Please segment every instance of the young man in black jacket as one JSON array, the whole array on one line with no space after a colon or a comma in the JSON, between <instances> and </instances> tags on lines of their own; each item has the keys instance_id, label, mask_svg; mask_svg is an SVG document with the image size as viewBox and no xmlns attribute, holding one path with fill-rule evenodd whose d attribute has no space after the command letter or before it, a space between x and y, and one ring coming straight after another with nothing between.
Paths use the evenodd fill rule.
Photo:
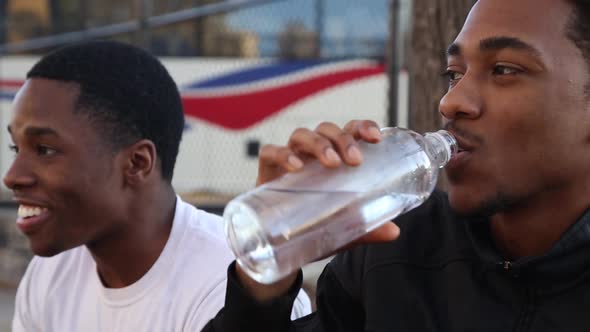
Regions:
<instances>
[{"instance_id":1,"label":"young man in black jacket","mask_svg":"<svg viewBox=\"0 0 590 332\"><path fill-rule=\"evenodd\" d=\"M590 331L590 96L590 0L479 0L473 8L461 32L447 51L449 90L441 101L439 110L447 128L457 137L461 150L445 169L449 180L448 195L436 191L425 204L395 220L397 225L390 223L362 239L365 244L339 254L326 268L318 283L317 312L295 322L288 320L291 304L301 283L301 273L292 275L273 285L258 285L235 264L230 265L226 307L205 327L207 331ZM363 162L354 140L379 141L375 123L354 120L342 129L326 122L313 131L301 129L294 132L287 146L266 146L261 153L259 183L267 182L285 171L295 171L302 166L301 156L312 156L328 167Z\"/></svg>"}]
</instances>

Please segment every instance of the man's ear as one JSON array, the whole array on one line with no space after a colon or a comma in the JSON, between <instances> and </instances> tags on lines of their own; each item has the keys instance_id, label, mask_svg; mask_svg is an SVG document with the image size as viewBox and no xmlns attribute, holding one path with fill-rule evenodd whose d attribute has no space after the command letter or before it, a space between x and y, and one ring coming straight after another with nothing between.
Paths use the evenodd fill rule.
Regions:
<instances>
[{"instance_id":1,"label":"man's ear","mask_svg":"<svg viewBox=\"0 0 590 332\"><path fill-rule=\"evenodd\" d=\"M145 181L156 172L157 156L156 148L153 142L147 139L143 139L126 148L124 170L124 174L125 182L132 185L134 184L138 184Z\"/></svg>"}]
</instances>

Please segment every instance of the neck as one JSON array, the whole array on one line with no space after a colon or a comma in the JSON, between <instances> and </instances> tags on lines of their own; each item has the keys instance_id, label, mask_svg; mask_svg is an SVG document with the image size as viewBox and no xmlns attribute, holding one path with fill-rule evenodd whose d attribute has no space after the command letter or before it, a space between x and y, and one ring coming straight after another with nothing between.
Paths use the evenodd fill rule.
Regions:
<instances>
[{"instance_id":1,"label":"neck","mask_svg":"<svg viewBox=\"0 0 590 332\"><path fill-rule=\"evenodd\" d=\"M94 243L86 244L97 265L97 271L104 285L111 288L121 288L132 284L145 275L157 260L164 248L169 237L174 217L176 196L171 188L165 192L147 198L144 196L136 201L140 202L126 212L126 219L119 228Z\"/></svg>"},{"instance_id":2,"label":"neck","mask_svg":"<svg viewBox=\"0 0 590 332\"><path fill-rule=\"evenodd\" d=\"M498 213L491 218L491 232L497 247L504 254L506 259L514 260L524 257L542 255L552 248L561 237L582 215L589 207L588 202L579 199L587 194L573 191L565 196L562 192L547 192L539 194L505 211Z\"/></svg>"}]
</instances>

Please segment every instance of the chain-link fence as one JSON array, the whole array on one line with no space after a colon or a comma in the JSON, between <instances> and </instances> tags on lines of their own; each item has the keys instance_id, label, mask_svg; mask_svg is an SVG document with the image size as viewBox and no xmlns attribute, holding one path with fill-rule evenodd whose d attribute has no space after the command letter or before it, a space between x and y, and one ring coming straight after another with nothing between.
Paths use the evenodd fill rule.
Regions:
<instances>
[{"instance_id":1,"label":"chain-link fence","mask_svg":"<svg viewBox=\"0 0 590 332\"><path fill-rule=\"evenodd\" d=\"M0 43L5 56L0 59L0 108L10 109L10 101L28 69L39 56L68 41L93 37L112 38L142 46L161 58L172 74L182 93L187 123L173 182L176 189L198 204L221 205L229 198L252 187L255 181L258 149L264 143L285 143L289 133L299 126L313 127L325 120L343 124L352 118L370 118L387 125L387 82L384 61L388 47L389 0L253 0L249 1L197 0L140 0L132 1L98 0L76 1L71 0L35 1L0 0L0 16L5 17ZM0 171L5 172L11 159L3 141L0 151ZM5 128L9 112L4 110L0 125Z\"/></svg>"}]
</instances>

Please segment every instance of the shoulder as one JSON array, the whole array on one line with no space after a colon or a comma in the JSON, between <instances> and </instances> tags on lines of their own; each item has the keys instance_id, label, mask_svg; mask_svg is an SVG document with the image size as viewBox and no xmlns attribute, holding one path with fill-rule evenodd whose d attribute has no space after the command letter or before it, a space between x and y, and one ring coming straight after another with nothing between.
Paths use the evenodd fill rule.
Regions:
<instances>
[{"instance_id":1,"label":"shoulder","mask_svg":"<svg viewBox=\"0 0 590 332\"><path fill-rule=\"evenodd\" d=\"M185 232L192 236L201 237L206 238L210 242L225 243L224 222L222 217L197 208L193 205L180 200L177 211L180 215L180 222L184 223Z\"/></svg>"},{"instance_id":2,"label":"shoulder","mask_svg":"<svg viewBox=\"0 0 590 332\"><path fill-rule=\"evenodd\" d=\"M66 251L51 257L42 257L36 256L32 258L23 277L19 283L17 297L26 297L30 300L39 302L38 305L46 302L50 299L52 294L71 291L71 284L79 284L78 280L88 280L88 273L94 272L92 259L84 247L78 247Z\"/></svg>"},{"instance_id":3,"label":"shoulder","mask_svg":"<svg viewBox=\"0 0 590 332\"><path fill-rule=\"evenodd\" d=\"M175 248L174 258L176 266L184 271L192 270L195 275L203 276L201 283L219 282L226 279L227 266L232 262L234 258L225 238L224 223L221 217L199 209L192 205L181 201L177 210L178 214L178 218L175 217L175 222L179 222L179 229L177 233ZM191 273L182 273L186 275Z\"/></svg>"},{"instance_id":4,"label":"shoulder","mask_svg":"<svg viewBox=\"0 0 590 332\"><path fill-rule=\"evenodd\" d=\"M208 320L203 320L203 317L212 317L223 307L227 276L227 269L234 257L225 239L223 219L217 215L209 213L183 201L178 201L175 219L176 227L174 238L170 238L175 242L168 244L171 248L170 254L171 264L163 277L174 285L166 289L165 297L174 296L177 304L185 306L186 310L189 315L190 326L202 326Z\"/></svg>"},{"instance_id":5,"label":"shoulder","mask_svg":"<svg viewBox=\"0 0 590 332\"><path fill-rule=\"evenodd\" d=\"M81 272L87 270L93 262L86 248L80 246L75 248L68 250L51 257L44 257L34 256L29 263L26 274L30 274L30 278L36 282L42 284L44 280L51 280L53 284L58 283L64 279L70 280Z\"/></svg>"}]
</instances>

